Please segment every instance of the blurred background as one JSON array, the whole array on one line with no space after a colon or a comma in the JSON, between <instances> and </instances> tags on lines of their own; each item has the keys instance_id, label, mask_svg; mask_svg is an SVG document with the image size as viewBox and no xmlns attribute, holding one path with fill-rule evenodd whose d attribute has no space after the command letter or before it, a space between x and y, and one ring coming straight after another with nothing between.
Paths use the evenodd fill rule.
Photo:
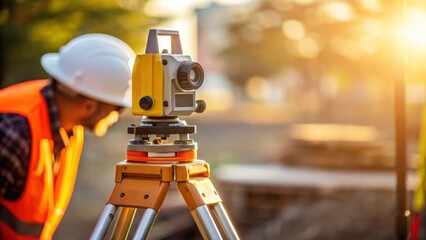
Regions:
<instances>
[{"instance_id":1,"label":"blurred background","mask_svg":"<svg viewBox=\"0 0 426 240\"><path fill-rule=\"evenodd\" d=\"M426 99L425 84L426 68L422 65L426 59L426 2L418 0L408 0L404 15L405 37L401 42L403 33L397 22L402 9L401 1L372 0L140 0L6 0L0 2L0 84L2 88L18 82L47 77L38 60L45 52L54 52L75 36L91 32L107 33L123 39L139 54L144 53L148 29L157 28L179 30L184 53L190 55L203 66L205 73L204 85L198 92L198 98L207 100L208 107L205 113L183 118L190 124L197 125L197 134L192 136L199 144L198 156L211 165L213 180L242 239L394 239L396 206L395 187L394 81L406 77L407 147L408 151L407 202L409 209L411 193L415 187L419 131L421 124L421 109ZM131 123L139 124L140 118L126 112L105 138L97 138L88 131L74 194L67 213L56 234L55 239L87 239L100 215L114 184L115 164L125 159L126 145L132 136L127 134L127 126ZM168 195L151 234L152 239L201 239L181 196L173 188ZM403 41L405 62L401 57Z\"/></svg>"}]
</instances>

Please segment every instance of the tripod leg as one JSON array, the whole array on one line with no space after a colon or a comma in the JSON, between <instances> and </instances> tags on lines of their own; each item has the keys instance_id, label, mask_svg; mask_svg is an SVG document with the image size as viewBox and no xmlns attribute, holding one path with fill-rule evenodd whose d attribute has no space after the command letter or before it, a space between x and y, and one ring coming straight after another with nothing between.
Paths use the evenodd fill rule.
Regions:
<instances>
[{"instance_id":1,"label":"tripod leg","mask_svg":"<svg viewBox=\"0 0 426 240\"><path fill-rule=\"evenodd\" d=\"M103 239L113 218L117 208L115 205L111 204L107 204L104 209L99 220L98 221L90 237L90 240L98 240Z\"/></svg>"},{"instance_id":2,"label":"tripod leg","mask_svg":"<svg viewBox=\"0 0 426 240\"><path fill-rule=\"evenodd\" d=\"M222 202L209 178L205 177L194 177L187 181L182 181L178 182L178 187L193 217L196 222L199 229L204 239L222 239L221 235L211 214L209 210L208 206Z\"/></svg>"},{"instance_id":3,"label":"tripod leg","mask_svg":"<svg viewBox=\"0 0 426 240\"><path fill-rule=\"evenodd\" d=\"M222 239L222 238L218 229L206 205L202 205L193 210L191 213L203 237L203 239L207 239L211 240L212 239L216 240Z\"/></svg>"},{"instance_id":4,"label":"tripod leg","mask_svg":"<svg viewBox=\"0 0 426 240\"><path fill-rule=\"evenodd\" d=\"M117 219L117 221L114 227L113 231L111 235L111 239L118 240L116 239L123 240L127 239L132 222L134 218L136 212L136 208L124 207L122 207Z\"/></svg>"},{"instance_id":5,"label":"tripod leg","mask_svg":"<svg viewBox=\"0 0 426 240\"><path fill-rule=\"evenodd\" d=\"M213 215L217 221L216 221L221 229L225 234L226 235L226 239L234 240L238 240L239 238L223 206L221 202L218 203L212 206L211 210L212 210Z\"/></svg>"},{"instance_id":6,"label":"tripod leg","mask_svg":"<svg viewBox=\"0 0 426 240\"><path fill-rule=\"evenodd\" d=\"M150 208L146 208L144 213L142 217L135 233L133 237L134 240L147 239L147 237L157 216L158 212L155 210Z\"/></svg>"}]
</instances>

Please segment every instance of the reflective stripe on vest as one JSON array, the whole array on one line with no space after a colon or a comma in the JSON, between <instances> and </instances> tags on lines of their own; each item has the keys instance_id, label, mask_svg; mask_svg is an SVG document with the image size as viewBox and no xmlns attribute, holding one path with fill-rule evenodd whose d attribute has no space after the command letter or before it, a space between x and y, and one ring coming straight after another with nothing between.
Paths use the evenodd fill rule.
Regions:
<instances>
[{"instance_id":1,"label":"reflective stripe on vest","mask_svg":"<svg viewBox=\"0 0 426 240\"><path fill-rule=\"evenodd\" d=\"M26 235L38 238L40 236L44 226L44 224L39 224L27 222L22 221L17 218L5 207L0 203L0 221L2 221L3 222L15 232L20 235Z\"/></svg>"}]
</instances>

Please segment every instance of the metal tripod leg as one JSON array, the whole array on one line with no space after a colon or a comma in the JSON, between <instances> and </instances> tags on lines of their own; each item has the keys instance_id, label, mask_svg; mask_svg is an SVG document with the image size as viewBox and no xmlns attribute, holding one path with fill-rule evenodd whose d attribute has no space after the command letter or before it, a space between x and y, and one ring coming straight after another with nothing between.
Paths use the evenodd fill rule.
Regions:
<instances>
[{"instance_id":1,"label":"metal tripod leg","mask_svg":"<svg viewBox=\"0 0 426 240\"><path fill-rule=\"evenodd\" d=\"M224 238L229 239L239 239L237 234L221 202L222 202L218 194L209 178L204 176L200 177L195 177L188 180L178 182L178 186L181 193L186 202L187 205L204 239L220 239ZM226 236L221 237L219 233L222 233ZM211 208L213 214L209 213Z\"/></svg>"},{"instance_id":2,"label":"metal tripod leg","mask_svg":"<svg viewBox=\"0 0 426 240\"><path fill-rule=\"evenodd\" d=\"M236 240L239 239L239 238L224 208L221 202L216 204L211 208L214 217L219 226L220 230L226 235L226 239Z\"/></svg>"},{"instance_id":3,"label":"metal tripod leg","mask_svg":"<svg viewBox=\"0 0 426 240\"><path fill-rule=\"evenodd\" d=\"M158 212L153 209L149 208L147 208L144 213L141 219L133 238L134 240L145 239L147 238L154 222L158 214Z\"/></svg>"},{"instance_id":4,"label":"metal tripod leg","mask_svg":"<svg viewBox=\"0 0 426 240\"><path fill-rule=\"evenodd\" d=\"M116 205L111 204L107 204L104 209L99 220L98 221L89 239L92 240L103 239L105 235L117 209Z\"/></svg>"},{"instance_id":5,"label":"metal tripod leg","mask_svg":"<svg viewBox=\"0 0 426 240\"><path fill-rule=\"evenodd\" d=\"M222 238L213 218L209 211L208 207L206 205L202 205L193 210L195 211L191 211L191 213L204 240L205 239L212 239L216 240L216 239L220 240L224 238Z\"/></svg>"},{"instance_id":6,"label":"metal tripod leg","mask_svg":"<svg viewBox=\"0 0 426 240\"><path fill-rule=\"evenodd\" d=\"M136 212L136 208L122 207L119 214L110 239L113 240L123 240L127 239L128 234L134 218Z\"/></svg>"}]
</instances>

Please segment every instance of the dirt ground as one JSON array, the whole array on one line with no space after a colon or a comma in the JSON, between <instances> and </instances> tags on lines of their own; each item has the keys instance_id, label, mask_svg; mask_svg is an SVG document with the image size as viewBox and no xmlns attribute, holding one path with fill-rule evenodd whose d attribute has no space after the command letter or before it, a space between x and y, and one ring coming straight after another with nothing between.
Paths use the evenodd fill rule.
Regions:
<instances>
[{"instance_id":1,"label":"dirt ground","mask_svg":"<svg viewBox=\"0 0 426 240\"><path fill-rule=\"evenodd\" d=\"M344 239L352 240L359 239L378 240L395 239L395 203L393 193L387 192L378 192L358 191L356 192L342 192L337 195L322 198L312 202L300 202L290 205L278 212L276 217L268 221L262 226L248 230L244 235L244 239L297 239L301 240Z\"/></svg>"}]
</instances>

